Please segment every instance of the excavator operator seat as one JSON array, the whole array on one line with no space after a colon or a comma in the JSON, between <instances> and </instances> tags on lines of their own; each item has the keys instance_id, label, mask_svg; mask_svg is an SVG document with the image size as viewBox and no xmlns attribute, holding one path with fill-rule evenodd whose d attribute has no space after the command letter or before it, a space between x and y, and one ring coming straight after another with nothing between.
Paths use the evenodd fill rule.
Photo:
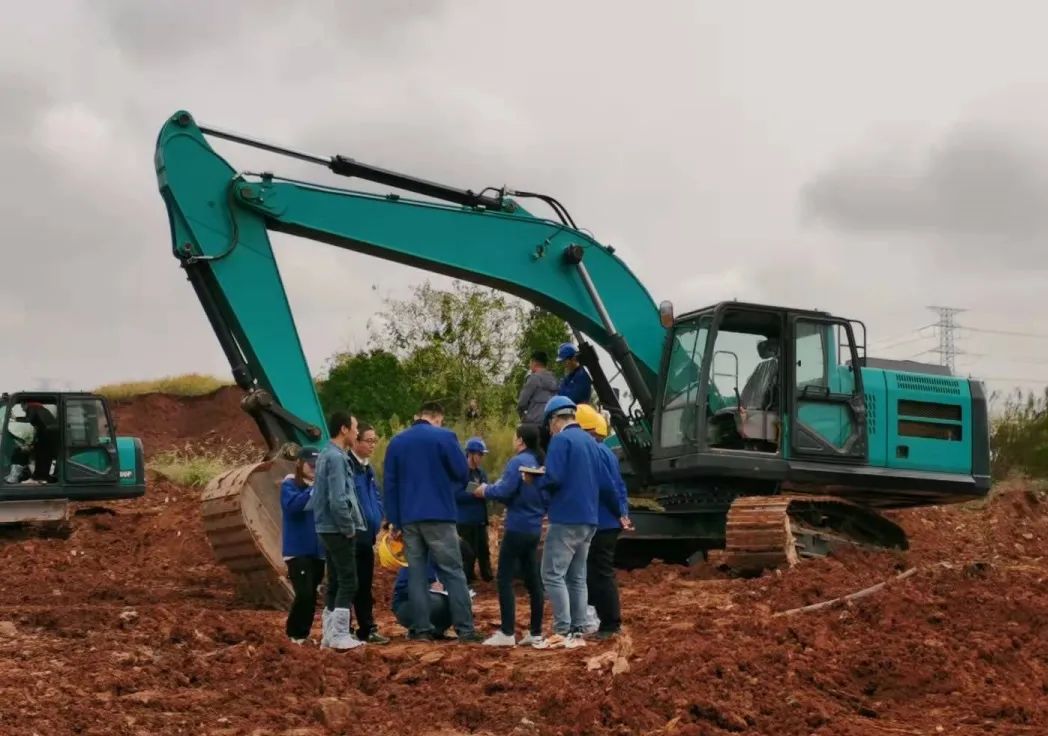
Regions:
<instances>
[{"instance_id":1,"label":"excavator operator seat","mask_svg":"<svg viewBox=\"0 0 1048 736\"><path fill-rule=\"evenodd\" d=\"M777 340L766 339L759 342L756 347L759 356L762 360L756 367L746 383L740 395L740 405L748 409L766 410L776 403L777 395L777 381L779 369L779 345Z\"/></svg>"},{"instance_id":2,"label":"excavator operator seat","mask_svg":"<svg viewBox=\"0 0 1048 736\"><path fill-rule=\"evenodd\" d=\"M762 359L748 379L740 395L740 410L736 418L738 432L742 438L777 445L779 437L778 394L779 361L780 347L779 341L775 339L765 339L756 344L758 355Z\"/></svg>"}]
</instances>

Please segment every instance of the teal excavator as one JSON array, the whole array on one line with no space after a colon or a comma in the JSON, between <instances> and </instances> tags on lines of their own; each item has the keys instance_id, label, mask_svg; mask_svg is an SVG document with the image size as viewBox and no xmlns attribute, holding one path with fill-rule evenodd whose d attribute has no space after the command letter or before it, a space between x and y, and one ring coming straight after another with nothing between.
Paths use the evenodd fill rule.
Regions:
<instances>
[{"instance_id":1,"label":"teal excavator","mask_svg":"<svg viewBox=\"0 0 1048 736\"><path fill-rule=\"evenodd\" d=\"M645 564L652 556L681 561L701 552L740 572L751 572L825 554L843 545L906 549L906 534L882 510L983 498L990 488L989 432L984 386L934 365L868 358L864 323L817 311L728 301L677 315L669 302L657 303L613 250L579 228L561 203L546 194L497 188L465 191L342 157L314 155L200 124L182 110L165 121L158 138L154 164L170 222L173 251L209 319L244 396L242 406L257 424L270 450L259 463L231 471L212 482L202 495L205 527L216 557L234 573L241 596L262 604L287 605L280 553L280 515L276 487L298 447L327 441L324 418L270 243L269 230L295 235L498 289L540 306L566 321L580 338L580 361L589 370L600 403L611 415L617 452L630 488L635 532L623 536L618 552L623 565ZM211 148L207 135L325 167L333 173L396 190L379 195L234 168ZM622 405L595 348L603 349L628 388L629 404ZM553 217L539 217L523 207L525 200L548 208Z\"/></svg>"}]
</instances>

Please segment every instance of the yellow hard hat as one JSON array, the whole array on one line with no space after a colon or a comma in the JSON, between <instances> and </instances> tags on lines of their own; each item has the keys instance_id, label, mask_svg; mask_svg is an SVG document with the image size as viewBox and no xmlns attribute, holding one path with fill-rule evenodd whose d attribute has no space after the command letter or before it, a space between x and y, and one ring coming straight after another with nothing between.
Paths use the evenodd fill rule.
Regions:
<instances>
[{"instance_id":1,"label":"yellow hard hat","mask_svg":"<svg viewBox=\"0 0 1048 736\"><path fill-rule=\"evenodd\" d=\"M597 431L603 419L593 406L586 404L579 404L576 409L576 420L581 428L587 431Z\"/></svg>"},{"instance_id":2,"label":"yellow hard hat","mask_svg":"<svg viewBox=\"0 0 1048 736\"><path fill-rule=\"evenodd\" d=\"M603 439L607 437L609 433L608 423L605 417L600 413L597 414L598 420L596 430L597 436Z\"/></svg>"},{"instance_id":3,"label":"yellow hard hat","mask_svg":"<svg viewBox=\"0 0 1048 736\"><path fill-rule=\"evenodd\" d=\"M379 564L384 568L395 571L407 566L403 540L392 538L388 530L381 530L377 536L376 541L376 547Z\"/></svg>"}]
</instances>

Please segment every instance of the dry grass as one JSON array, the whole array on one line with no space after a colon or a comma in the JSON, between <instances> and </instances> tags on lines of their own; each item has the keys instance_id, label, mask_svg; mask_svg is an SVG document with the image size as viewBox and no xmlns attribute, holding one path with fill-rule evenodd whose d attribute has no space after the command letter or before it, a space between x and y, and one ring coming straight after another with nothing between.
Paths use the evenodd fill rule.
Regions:
<instances>
[{"instance_id":1,"label":"dry grass","mask_svg":"<svg viewBox=\"0 0 1048 736\"><path fill-rule=\"evenodd\" d=\"M112 400L123 400L150 393L162 393L177 396L199 396L209 394L231 383L209 375L193 374L174 375L147 381L138 381L104 385L96 388L94 392Z\"/></svg>"},{"instance_id":2,"label":"dry grass","mask_svg":"<svg viewBox=\"0 0 1048 736\"><path fill-rule=\"evenodd\" d=\"M240 466L259 461L259 450L250 444L226 446L216 450L199 448L187 443L182 449L164 452L157 455L148 463L149 469L177 485L189 487L202 487L219 475Z\"/></svg>"}]
</instances>

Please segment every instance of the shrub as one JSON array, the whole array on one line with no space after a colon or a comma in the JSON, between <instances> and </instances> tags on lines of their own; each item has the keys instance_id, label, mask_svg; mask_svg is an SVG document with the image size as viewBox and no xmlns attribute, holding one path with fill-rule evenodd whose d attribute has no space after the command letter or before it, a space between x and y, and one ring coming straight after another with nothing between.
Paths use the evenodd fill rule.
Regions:
<instances>
[{"instance_id":1,"label":"shrub","mask_svg":"<svg viewBox=\"0 0 1048 736\"><path fill-rule=\"evenodd\" d=\"M148 463L148 467L159 475L180 486L195 487L202 487L219 475L240 466L258 461L259 455L257 448L249 444L225 446L215 449L206 449L187 444L182 449L163 452L157 455Z\"/></svg>"}]
</instances>

